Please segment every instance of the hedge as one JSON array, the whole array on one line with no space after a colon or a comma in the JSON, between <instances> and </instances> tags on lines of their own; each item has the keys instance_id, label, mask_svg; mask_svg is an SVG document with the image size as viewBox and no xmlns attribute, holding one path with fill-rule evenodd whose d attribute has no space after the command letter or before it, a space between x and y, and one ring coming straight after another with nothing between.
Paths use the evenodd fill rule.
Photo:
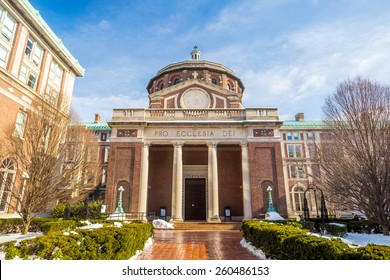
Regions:
<instances>
[{"instance_id":1,"label":"hedge","mask_svg":"<svg viewBox=\"0 0 390 280\"><path fill-rule=\"evenodd\" d=\"M339 239L334 238L330 239L309 235L307 230L302 230L293 226L278 224L272 224L260 221L243 221L242 229L245 239L264 252L268 258L275 259L302 260L326 260L349 259L359 260L362 259L366 260L379 259L390 260L390 246L368 245L364 247L354 248L350 247Z\"/></svg>"},{"instance_id":2,"label":"hedge","mask_svg":"<svg viewBox=\"0 0 390 280\"><path fill-rule=\"evenodd\" d=\"M15 241L2 243L3 249L6 253L6 259L12 259L16 256L22 259L28 259L30 255L40 259L53 260L53 259L64 260L125 260L131 258L138 250L142 250L147 239L153 235L153 227L151 223L138 224L124 224L123 227L104 227L99 229L89 230L76 230L77 234L65 235L61 232L22 241L15 247Z\"/></svg>"},{"instance_id":3,"label":"hedge","mask_svg":"<svg viewBox=\"0 0 390 280\"><path fill-rule=\"evenodd\" d=\"M18 233L22 232L23 224L23 222L21 218L12 218L8 219L0 219L0 234ZM35 232L42 231L42 227L44 223L58 221L58 219L48 218L33 218L30 224L29 231L30 232Z\"/></svg>"}]
</instances>

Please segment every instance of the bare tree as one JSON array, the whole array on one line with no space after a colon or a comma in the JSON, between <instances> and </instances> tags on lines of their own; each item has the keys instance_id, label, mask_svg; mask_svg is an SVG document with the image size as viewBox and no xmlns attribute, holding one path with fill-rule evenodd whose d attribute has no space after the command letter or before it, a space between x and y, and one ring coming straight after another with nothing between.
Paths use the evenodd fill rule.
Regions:
<instances>
[{"instance_id":1,"label":"bare tree","mask_svg":"<svg viewBox=\"0 0 390 280\"><path fill-rule=\"evenodd\" d=\"M21 216L23 221L23 234L27 233L32 219L38 214L52 209L59 202L72 202L84 199L94 185L93 179L97 169L97 143L93 134L82 125L76 123L64 112L53 107L44 101L40 101L34 109L27 112L27 119L23 125L12 128L6 133L3 152L10 161L14 162L16 173L16 180L6 180L6 178L0 178L4 188L2 202Z\"/></svg>"},{"instance_id":2,"label":"bare tree","mask_svg":"<svg viewBox=\"0 0 390 280\"><path fill-rule=\"evenodd\" d=\"M322 175L319 181L331 196L334 203L348 209L362 210L369 219L381 224L384 234L389 236L390 212L390 88L360 77L340 83L335 93L327 98L323 107L324 119L327 130L322 136L319 146Z\"/></svg>"}]
</instances>

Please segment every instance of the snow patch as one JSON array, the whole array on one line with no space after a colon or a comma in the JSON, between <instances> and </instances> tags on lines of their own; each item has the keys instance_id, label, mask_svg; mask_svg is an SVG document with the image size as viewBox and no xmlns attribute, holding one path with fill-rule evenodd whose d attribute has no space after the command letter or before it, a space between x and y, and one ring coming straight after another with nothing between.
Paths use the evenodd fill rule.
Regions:
<instances>
[{"instance_id":1,"label":"snow patch","mask_svg":"<svg viewBox=\"0 0 390 280\"><path fill-rule=\"evenodd\" d=\"M114 222L114 227L120 227L118 228L123 227L123 224L119 222Z\"/></svg>"},{"instance_id":2,"label":"snow patch","mask_svg":"<svg viewBox=\"0 0 390 280\"><path fill-rule=\"evenodd\" d=\"M135 255L130 258L129 260L137 260L139 256L140 256L142 252L153 245L154 241L152 237L149 237L144 246L143 250L137 250Z\"/></svg>"},{"instance_id":3,"label":"snow patch","mask_svg":"<svg viewBox=\"0 0 390 280\"><path fill-rule=\"evenodd\" d=\"M329 223L330 225L334 225L340 227L346 227L346 225L345 224L337 223Z\"/></svg>"},{"instance_id":4,"label":"snow patch","mask_svg":"<svg viewBox=\"0 0 390 280\"><path fill-rule=\"evenodd\" d=\"M157 220L153 220L153 227L156 229L174 229L174 225L165 221L166 220L159 219L155 219Z\"/></svg>"},{"instance_id":5,"label":"snow patch","mask_svg":"<svg viewBox=\"0 0 390 280\"><path fill-rule=\"evenodd\" d=\"M90 223L85 226L79 227L79 229L93 229L102 228L103 226L103 224L94 224Z\"/></svg>"},{"instance_id":6,"label":"snow patch","mask_svg":"<svg viewBox=\"0 0 390 280\"><path fill-rule=\"evenodd\" d=\"M252 243L246 241L244 237L240 242L241 246L249 251L254 255L258 257L258 258L262 260L266 260L267 259L265 253L261 250L252 245Z\"/></svg>"},{"instance_id":7,"label":"snow patch","mask_svg":"<svg viewBox=\"0 0 390 280\"><path fill-rule=\"evenodd\" d=\"M280 214L276 212L267 212L265 215L265 220L286 220L281 216L280 215Z\"/></svg>"}]
</instances>

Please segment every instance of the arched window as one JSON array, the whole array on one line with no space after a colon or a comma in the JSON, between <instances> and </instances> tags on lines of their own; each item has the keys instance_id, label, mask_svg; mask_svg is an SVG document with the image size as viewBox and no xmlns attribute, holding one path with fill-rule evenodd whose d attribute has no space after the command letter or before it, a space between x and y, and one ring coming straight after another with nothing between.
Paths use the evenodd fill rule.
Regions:
<instances>
[{"instance_id":1,"label":"arched window","mask_svg":"<svg viewBox=\"0 0 390 280\"><path fill-rule=\"evenodd\" d=\"M231 90L231 86L228 82L227 87L228 88L226 89Z\"/></svg>"},{"instance_id":2,"label":"arched window","mask_svg":"<svg viewBox=\"0 0 390 280\"><path fill-rule=\"evenodd\" d=\"M160 90L163 90L164 88L164 84L163 82L160 86Z\"/></svg>"},{"instance_id":3,"label":"arched window","mask_svg":"<svg viewBox=\"0 0 390 280\"><path fill-rule=\"evenodd\" d=\"M293 203L294 211L303 211L304 203L304 187L297 185L292 189Z\"/></svg>"},{"instance_id":4,"label":"arched window","mask_svg":"<svg viewBox=\"0 0 390 280\"><path fill-rule=\"evenodd\" d=\"M179 82L180 84L180 81L177 77L174 81L174 85L178 84Z\"/></svg>"},{"instance_id":5,"label":"arched window","mask_svg":"<svg viewBox=\"0 0 390 280\"><path fill-rule=\"evenodd\" d=\"M16 166L15 162L11 159L5 159L1 165L0 168L0 199L1 197L0 206L0 212L4 212L6 211L6 207L9 202L11 198L11 190L12 190L15 177L16 173Z\"/></svg>"},{"instance_id":6,"label":"arched window","mask_svg":"<svg viewBox=\"0 0 390 280\"><path fill-rule=\"evenodd\" d=\"M217 85L217 80L214 78L211 79L212 84Z\"/></svg>"}]
</instances>

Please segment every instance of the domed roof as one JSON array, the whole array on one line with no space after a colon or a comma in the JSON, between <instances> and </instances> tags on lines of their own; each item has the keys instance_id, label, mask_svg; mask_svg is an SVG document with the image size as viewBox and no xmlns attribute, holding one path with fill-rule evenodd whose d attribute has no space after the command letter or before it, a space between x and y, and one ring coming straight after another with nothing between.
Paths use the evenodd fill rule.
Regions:
<instances>
[{"instance_id":1,"label":"domed roof","mask_svg":"<svg viewBox=\"0 0 390 280\"><path fill-rule=\"evenodd\" d=\"M201 59L201 54L196 45L190 54L191 55L191 59L178 62L172 63L159 70L155 76L151 78L148 84L147 88L149 88L152 82L165 74L178 71L185 70L208 70L212 72L216 72L230 76L239 82L239 83L243 89L244 87L240 79L236 76L232 70L225 66L221 64Z\"/></svg>"}]
</instances>

